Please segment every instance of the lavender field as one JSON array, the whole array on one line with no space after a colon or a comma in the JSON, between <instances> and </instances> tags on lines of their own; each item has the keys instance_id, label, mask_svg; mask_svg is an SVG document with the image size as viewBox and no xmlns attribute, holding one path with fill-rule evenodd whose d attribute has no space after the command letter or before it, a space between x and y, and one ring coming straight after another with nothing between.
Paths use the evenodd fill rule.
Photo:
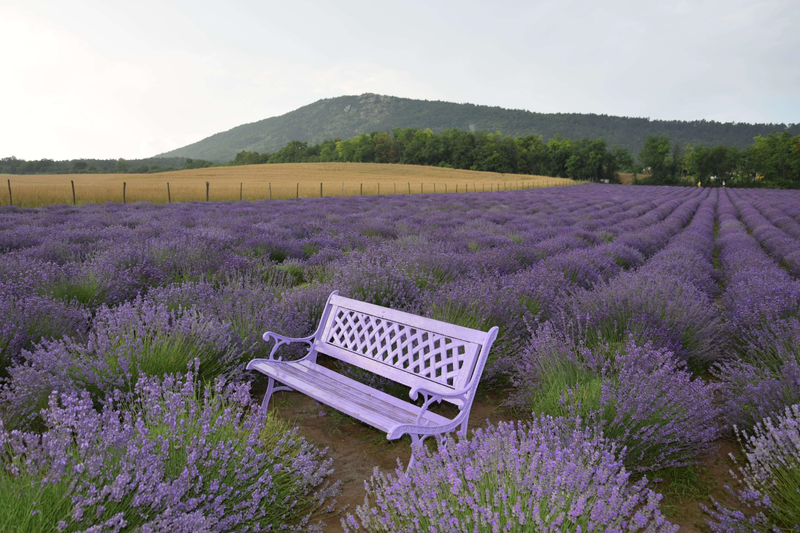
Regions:
<instances>
[{"instance_id":1,"label":"lavender field","mask_svg":"<svg viewBox=\"0 0 800 533\"><path fill-rule=\"evenodd\" d=\"M800 191L582 185L550 189L467 194L333 198L259 202L61 206L0 209L0 485L0 531L314 531L339 489L321 445L301 438L285 421L253 408L259 387L243 368L250 359L270 353L259 337L268 330L298 337L312 333L330 292L478 329L501 328L479 390L503 392L520 419L519 424L477 427L470 437L426 452L411 472L376 473L368 487L370 503L351 510L341 525L347 531L675 531L660 508L658 486L650 481L703 460L727 439L741 451L728 502L706 501L710 531L800 531ZM393 392L391 384L340 366L339 371Z\"/></svg>"}]
</instances>

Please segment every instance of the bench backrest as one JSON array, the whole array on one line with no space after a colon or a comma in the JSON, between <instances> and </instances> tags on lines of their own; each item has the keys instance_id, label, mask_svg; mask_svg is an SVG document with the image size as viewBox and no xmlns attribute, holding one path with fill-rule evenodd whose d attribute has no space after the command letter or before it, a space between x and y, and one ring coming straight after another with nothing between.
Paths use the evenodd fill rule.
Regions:
<instances>
[{"instance_id":1,"label":"bench backrest","mask_svg":"<svg viewBox=\"0 0 800 533\"><path fill-rule=\"evenodd\" d=\"M463 389L469 382L475 371L482 372L491 343L496 335L496 330L487 333L339 296L335 291L328 300L314 344L317 351L410 387L421 386L435 393L442 394ZM462 401L446 399L457 405L462 405Z\"/></svg>"}]
</instances>

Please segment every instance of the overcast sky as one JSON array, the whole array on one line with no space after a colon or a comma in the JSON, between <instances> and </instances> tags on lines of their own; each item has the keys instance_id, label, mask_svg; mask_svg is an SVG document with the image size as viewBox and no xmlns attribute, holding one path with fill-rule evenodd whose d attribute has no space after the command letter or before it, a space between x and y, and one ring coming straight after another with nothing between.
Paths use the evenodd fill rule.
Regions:
<instances>
[{"instance_id":1,"label":"overcast sky","mask_svg":"<svg viewBox=\"0 0 800 533\"><path fill-rule=\"evenodd\" d=\"M0 157L14 156L26 159L139 158L174 149L241 124L280 115L320 99L369 92L409 98L471 103L542 112L578 112L668 119L800 123L800 4L797 0L753 1L525 1L438 1L406 2L348 1L229 1L216 3L199 0L74 1L0 0Z\"/></svg>"}]
</instances>

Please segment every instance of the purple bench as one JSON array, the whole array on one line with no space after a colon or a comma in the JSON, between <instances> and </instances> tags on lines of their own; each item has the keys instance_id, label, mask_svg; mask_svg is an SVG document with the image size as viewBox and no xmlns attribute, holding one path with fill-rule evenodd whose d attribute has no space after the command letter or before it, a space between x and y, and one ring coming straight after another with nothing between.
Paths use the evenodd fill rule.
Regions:
<instances>
[{"instance_id":1,"label":"purple bench","mask_svg":"<svg viewBox=\"0 0 800 533\"><path fill-rule=\"evenodd\" d=\"M335 291L329 297L318 328L312 335L302 338L289 338L270 332L263 334L264 341L276 340L268 359L254 359L246 367L269 376L268 385L261 409L266 409L272 393L281 390L295 390L387 433L387 439L394 440L408 433L412 440L412 455L408 468L415 463L413 451L426 437L440 435L458 429L459 434L466 435L470 411L489 351L499 330L495 326L487 333L342 297ZM411 388L409 395L414 402L420 394L424 400L422 406L401 400L317 364L317 353L322 353ZM274 356L280 346L297 342L309 344L308 354L299 360L285 361ZM459 408L459 413L451 420L428 410L432 402L451 402Z\"/></svg>"}]
</instances>

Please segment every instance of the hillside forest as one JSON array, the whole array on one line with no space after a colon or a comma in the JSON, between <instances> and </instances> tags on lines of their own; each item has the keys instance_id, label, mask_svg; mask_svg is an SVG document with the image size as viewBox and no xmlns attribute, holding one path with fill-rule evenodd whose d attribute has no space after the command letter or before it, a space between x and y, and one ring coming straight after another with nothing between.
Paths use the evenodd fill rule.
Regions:
<instances>
[{"instance_id":1,"label":"hillside forest","mask_svg":"<svg viewBox=\"0 0 800 533\"><path fill-rule=\"evenodd\" d=\"M194 143L158 155L162 157L183 157L221 162L231 161L239 151L275 153L292 141L307 141L310 145L319 144L328 139L350 139L368 132L391 132L396 128L406 129L410 128L429 129L438 135L453 128L474 132L501 132L512 137L540 135L545 143L558 135L568 139L605 139L608 146L618 146L636 154L641 150L648 135L666 136L683 146L734 146L742 150L751 144L756 136L769 134L775 131L787 131L793 136L800 135L800 124L776 124L724 123L704 120L684 121L573 113L542 113L472 104L419 100L367 93L359 96L344 96L320 100L285 114L238 126L227 131L219 132Z\"/></svg>"},{"instance_id":2,"label":"hillside forest","mask_svg":"<svg viewBox=\"0 0 800 533\"><path fill-rule=\"evenodd\" d=\"M429 129L397 128L390 131L376 131L355 136L349 139L329 139L314 145L304 141L292 141L273 154L241 151L228 164L188 158L154 158L132 162L122 160L26 161L12 157L0 159L0 174L148 173L215 166L310 162L360 162L422 165L503 173L529 174L569 178L576 180L618 182L618 172L644 174L634 183L669 185L729 186L779 188L800 188L800 138L785 131L755 137L753 144L742 149L720 145L714 147L683 145L671 142L668 136L649 135L635 158L629 150L617 146L609 147L604 139L570 140L557 135L545 142L541 136L512 137L501 134L448 129L438 134Z\"/></svg>"}]
</instances>

